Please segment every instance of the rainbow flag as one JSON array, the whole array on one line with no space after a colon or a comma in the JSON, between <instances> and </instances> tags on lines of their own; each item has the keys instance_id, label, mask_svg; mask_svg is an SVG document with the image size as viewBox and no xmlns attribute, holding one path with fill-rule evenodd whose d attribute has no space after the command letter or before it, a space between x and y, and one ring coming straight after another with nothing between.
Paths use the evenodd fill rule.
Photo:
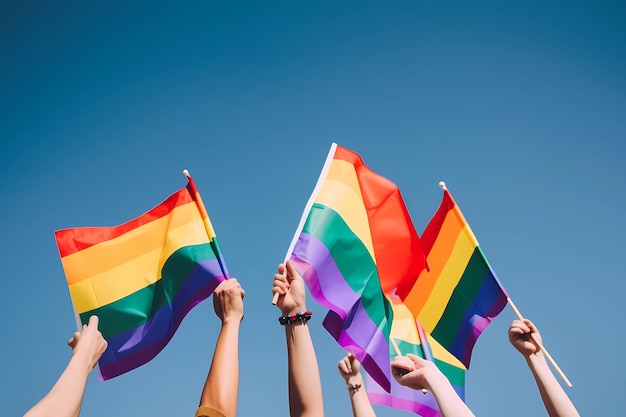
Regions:
<instances>
[{"instance_id":1,"label":"rainbow flag","mask_svg":"<svg viewBox=\"0 0 626 417\"><path fill-rule=\"evenodd\" d=\"M99 317L99 329L109 344L99 363L99 372L104 381L141 366L156 356L167 344L185 316L194 306L210 296L217 285L229 276L209 218L192 178L188 176L188 185L148 212L122 225L111 227L84 227L59 230L55 235L75 312L80 323L86 324L92 314Z\"/></svg>"},{"instance_id":2,"label":"rainbow flag","mask_svg":"<svg viewBox=\"0 0 626 417\"><path fill-rule=\"evenodd\" d=\"M416 281L403 283L398 287L397 293L428 334L469 368L472 349L481 333L502 310L506 304L508 296L484 255L476 238L458 206L443 183L444 193L442 203L422 235L422 243L427 259L428 268L423 270Z\"/></svg>"},{"instance_id":3,"label":"rainbow flag","mask_svg":"<svg viewBox=\"0 0 626 417\"><path fill-rule=\"evenodd\" d=\"M394 315L391 332L390 341L394 342L402 355L410 353L434 362L444 375L448 378L459 397L464 400L465 392L465 366L432 338L427 336L406 306L396 297L392 297L391 302ZM391 389L388 393L374 380L366 372L366 386L371 403L401 410L413 412L423 417L437 417L441 415L436 400L431 392L424 393L398 384L394 379L391 383ZM396 348L390 348L390 361L397 355Z\"/></svg>"},{"instance_id":4,"label":"rainbow flag","mask_svg":"<svg viewBox=\"0 0 626 417\"><path fill-rule=\"evenodd\" d=\"M368 372L386 389L390 389L389 345L392 311L383 291L395 288L400 281L416 278L424 266L424 258L413 254L422 252L418 238L399 190L393 183L369 169L357 154L333 143L314 191L308 202L288 253L288 258L292 260L307 284L313 298L330 310L324 321L324 326L340 345L354 354Z\"/></svg>"}]
</instances>

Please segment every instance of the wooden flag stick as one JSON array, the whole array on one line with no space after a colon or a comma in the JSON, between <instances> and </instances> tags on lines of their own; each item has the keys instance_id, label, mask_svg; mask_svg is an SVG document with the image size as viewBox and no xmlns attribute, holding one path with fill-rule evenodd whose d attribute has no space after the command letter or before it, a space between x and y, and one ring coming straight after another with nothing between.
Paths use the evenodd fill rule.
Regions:
<instances>
[{"instance_id":1,"label":"wooden flag stick","mask_svg":"<svg viewBox=\"0 0 626 417\"><path fill-rule=\"evenodd\" d=\"M276 305L279 297L281 295L277 292L275 293L274 294L272 300L272 305ZM287 272L287 260L290 258L286 258L286 259L284 262L284 266L283 276L285 276L286 278Z\"/></svg>"},{"instance_id":2,"label":"wooden flag stick","mask_svg":"<svg viewBox=\"0 0 626 417\"><path fill-rule=\"evenodd\" d=\"M390 340L394 348L397 357L398 356L402 356L402 353L401 353L399 348L394 338L390 337Z\"/></svg>"},{"instance_id":3,"label":"wooden flag stick","mask_svg":"<svg viewBox=\"0 0 626 417\"><path fill-rule=\"evenodd\" d=\"M572 384L560 368L544 346L536 339L531 332L531 336L534 342L537 344L548 360L552 365L568 387L571 388ZM515 305L511 299L507 297L507 302L513 310L518 319L523 321L524 319L520 312Z\"/></svg>"}]
</instances>

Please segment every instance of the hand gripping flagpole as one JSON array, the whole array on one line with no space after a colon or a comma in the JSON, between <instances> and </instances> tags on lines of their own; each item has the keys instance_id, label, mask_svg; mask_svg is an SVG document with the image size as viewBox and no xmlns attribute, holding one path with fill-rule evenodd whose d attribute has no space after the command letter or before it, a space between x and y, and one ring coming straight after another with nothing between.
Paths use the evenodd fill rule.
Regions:
<instances>
[{"instance_id":1,"label":"hand gripping flagpole","mask_svg":"<svg viewBox=\"0 0 626 417\"><path fill-rule=\"evenodd\" d=\"M531 332L531 336L533 340L544 354L548 360L552 365L568 387L571 388L572 384L543 345L543 344L538 341L535 336ZM513 302L510 297L507 296L507 302L511 307L519 320L523 321L524 319L520 312L517 308ZM438 185L444 190L448 190L444 181L440 181ZM464 222L467 223L464 218Z\"/></svg>"},{"instance_id":2,"label":"hand gripping flagpole","mask_svg":"<svg viewBox=\"0 0 626 417\"><path fill-rule=\"evenodd\" d=\"M538 346L552 365L568 387L572 389L572 384L543 345L543 344L539 342L532 332L530 335L532 339ZM520 321L523 321L524 319L520 312L515 305L511 299L512 298L507 297L507 302L513 310L515 314Z\"/></svg>"}]
</instances>

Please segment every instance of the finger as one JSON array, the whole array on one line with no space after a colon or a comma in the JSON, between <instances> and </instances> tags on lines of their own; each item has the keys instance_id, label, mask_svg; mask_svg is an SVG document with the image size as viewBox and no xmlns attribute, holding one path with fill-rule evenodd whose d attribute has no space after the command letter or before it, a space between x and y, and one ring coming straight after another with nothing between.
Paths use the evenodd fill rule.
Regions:
<instances>
[{"instance_id":1,"label":"finger","mask_svg":"<svg viewBox=\"0 0 626 417\"><path fill-rule=\"evenodd\" d=\"M392 365L391 368L392 374L396 380L397 380L400 384L402 379L409 371L405 369L400 367L396 367Z\"/></svg>"},{"instance_id":2,"label":"finger","mask_svg":"<svg viewBox=\"0 0 626 417\"><path fill-rule=\"evenodd\" d=\"M224 287L225 290L233 290L233 289L238 287L239 285L238 281L236 279L232 278L229 279L225 281L226 283Z\"/></svg>"},{"instance_id":3,"label":"finger","mask_svg":"<svg viewBox=\"0 0 626 417\"><path fill-rule=\"evenodd\" d=\"M239 284L236 278L230 278L226 280L225 288L230 289L237 287Z\"/></svg>"},{"instance_id":4,"label":"finger","mask_svg":"<svg viewBox=\"0 0 626 417\"><path fill-rule=\"evenodd\" d=\"M289 260L286 264L287 272L287 278L289 282L299 278L299 275L293 263Z\"/></svg>"},{"instance_id":5,"label":"finger","mask_svg":"<svg viewBox=\"0 0 626 417\"><path fill-rule=\"evenodd\" d=\"M509 329L509 333L514 336L518 336L526 334L528 332L526 332L522 329L518 327L514 327Z\"/></svg>"},{"instance_id":6,"label":"finger","mask_svg":"<svg viewBox=\"0 0 626 417\"><path fill-rule=\"evenodd\" d=\"M217 286L214 291L215 294L218 294L222 292L224 288L228 285L228 281L230 280L223 280L225 281L221 281Z\"/></svg>"},{"instance_id":7,"label":"finger","mask_svg":"<svg viewBox=\"0 0 626 417\"><path fill-rule=\"evenodd\" d=\"M77 332L74 333L73 337L71 337L68 341L68 346L72 348L74 348L76 345L79 339L81 333L77 331Z\"/></svg>"},{"instance_id":8,"label":"finger","mask_svg":"<svg viewBox=\"0 0 626 417\"><path fill-rule=\"evenodd\" d=\"M345 358L338 362L338 368L340 372L344 374L348 374L349 372L349 370L345 361Z\"/></svg>"},{"instance_id":9,"label":"finger","mask_svg":"<svg viewBox=\"0 0 626 417\"><path fill-rule=\"evenodd\" d=\"M426 360L416 355L409 353L405 356L409 359L415 364L417 364L421 363Z\"/></svg>"},{"instance_id":10,"label":"finger","mask_svg":"<svg viewBox=\"0 0 626 417\"><path fill-rule=\"evenodd\" d=\"M274 280L273 292L279 292L281 295L286 293L289 289L289 285L285 282L280 280ZM274 291L276 289L279 291Z\"/></svg>"},{"instance_id":11,"label":"finger","mask_svg":"<svg viewBox=\"0 0 626 417\"><path fill-rule=\"evenodd\" d=\"M98 328L99 322L99 318L97 315L93 315L89 317L88 327L93 328L97 330Z\"/></svg>"},{"instance_id":12,"label":"finger","mask_svg":"<svg viewBox=\"0 0 626 417\"><path fill-rule=\"evenodd\" d=\"M356 357L351 353L349 353L347 357L347 359L349 362L351 367L354 367L359 366L360 363L358 361Z\"/></svg>"},{"instance_id":13,"label":"finger","mask_svg":"<svg viewBox=\"0 0 626 417\"><path fill-rule=\"evenodd\" d=\"M395 368L400 371L404 370L405 371L409 372L415 369L415 365L412 360L407 357L399 356L393 360L391 364L392 368Z\"/></svg>"},{"instance_id":14,"label":"finger","mask_svg":"<svg viewBox=\"0 0 626 417\"><path fill-rule=\"evenodd\" d=\"M526 319L522 320L516 320L512 322L510 327L513 328L517 328L521 329L526 333L531 332L534 326L533 327L533 323Z\"/></svg>"},{"instance_id":15,"label":"finger","mask_svg":"<svg viewBox=\"0 0 626 417\"><path fill-rule=\"evenodd\" d=\"M283 282L286 284L288 284L288 281L285 275L279 274L275 274L274 277L274 282L279 281L279 282Z\"/></svg>"}]
</instances>

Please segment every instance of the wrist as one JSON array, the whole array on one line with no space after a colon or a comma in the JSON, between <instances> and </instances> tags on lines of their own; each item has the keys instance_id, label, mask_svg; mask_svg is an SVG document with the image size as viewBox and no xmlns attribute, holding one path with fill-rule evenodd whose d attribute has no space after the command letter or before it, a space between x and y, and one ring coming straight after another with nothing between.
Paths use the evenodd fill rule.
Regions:
<instances>
[{"instance_id":1,"label":"wrist","mask_svg":"<svg viewBox=\"0 0 626 417\"><path fill-rule=\"evenodd\" d=\"M94 367L95 367L97 363L97 359L94 359L93 356L85 354L79 351L79 352L74 353L70 361L73 367L79 368L85 372L85 373L89 374Z\"/></svg>"},{"instance_id":2,"label":"wrist","mask_svg":"<svg viewBox=\"0 0 626 417\"><path fill-rule=\"evenodd\" d=\"M299 312L307 311L306 304L301 304L303 305L298 305L294 307L289 308L281 309L281 313L285 316L298 313Z\"/></svg>"},{"instance_id":3,"label":"wrist","mask_svg":"<svg viewBox=\"0 0 626 417\"><path fill-rule=\"evenodd\" d=\"M426 374L423 380L423 387L420 388L433 392L442 387L446 385L450 385L450 381L448 380L446 376L438 372L434 372Z\"/></svg>"},{"instance_id":4,"label":"wrist","mask_svg":"<svg viewBox=\"0 0 626 417\"><path fill-rule=\"evenodd\" d=\"M285 315L278 318L280 325L286 326L302 324L306 324L307 321L311 319L312 315L311 311L298 311L298 312L290 314Z\"/></svg>"},{"instance_id":5,"label":"wrist","mask_svg":"<svg viewBox=\"0 0 626 417\"><path fill-rule=\"evenodd\" d=\"M350 376L346 379L346 384L349 386L358 385L362 385L363 383L363 379L359 372L359 374L358 375Z\"/></svg>"},{"instance_id":6,"label":"wrist","mask_svg":"<svg viewBox=\"0 0 626 417\"><path fill-rule=\"evenodd\" d=\"M536 367L544 365L547 365L547 362L543 352L539 351L529 355L525 355L525 359L529 367Z\"/></svg>"}]
</instances>

